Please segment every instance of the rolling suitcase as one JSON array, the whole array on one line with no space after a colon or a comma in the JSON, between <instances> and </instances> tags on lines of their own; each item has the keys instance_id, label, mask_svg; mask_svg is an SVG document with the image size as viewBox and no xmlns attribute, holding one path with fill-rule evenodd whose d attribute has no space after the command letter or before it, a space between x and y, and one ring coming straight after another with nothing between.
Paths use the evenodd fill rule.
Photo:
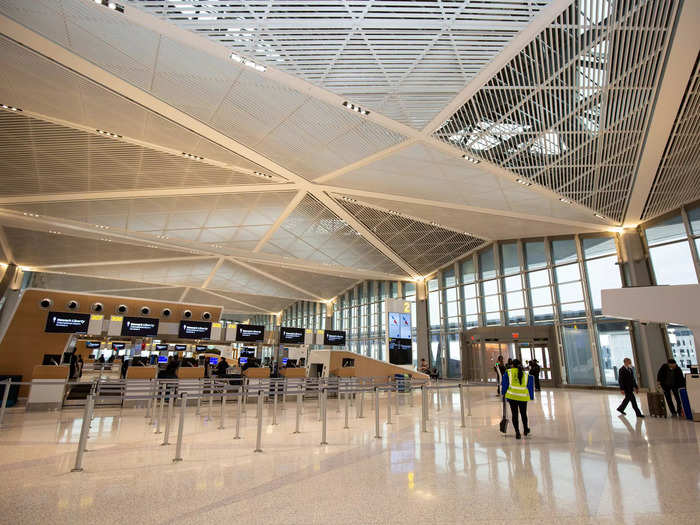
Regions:
<instances>
[{"instance_id":1,"label":"rolling suitcase","mask_svg":"<svg viewBox=\"0 0 700 525\"><path fill-rule=\"evenodd\" d=\"M667 413L665 401L664 394L660 392L647 392L647 398L649 414L654 417L667 417Z\"/></svg>"},{"instance_id":2,"label":"rolling suitcase","mask_svg":"<svg viewBox=\"0 0 700 525\"><path fill-rule=\"evenodd\" d=\"M682 404L683 414L687 420L693 420L693 416L686 388L680 388L679 392Z\"/></svg>"},{"instance_id":3,"label":"rolling suitcase","mask_svg":"<svg viewBox=\"0 0 700 525\"><path fill-rule=\"evenodd\" d=\"M508 420L506 417L506 406L505 397L503 397L502 405L503 407L502 415L502 419L499 424L500 432L504 434L506 433L508 424Z\"/></svg>"}]
</instances>

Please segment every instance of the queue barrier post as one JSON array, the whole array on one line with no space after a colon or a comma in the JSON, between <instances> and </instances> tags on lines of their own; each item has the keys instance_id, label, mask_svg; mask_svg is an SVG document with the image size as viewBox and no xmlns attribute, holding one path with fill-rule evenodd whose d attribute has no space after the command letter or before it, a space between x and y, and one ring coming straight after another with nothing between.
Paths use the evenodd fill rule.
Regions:
<instances>
[{"instance_id":1,"label":"queue barrier post","mask_svg":"<svg viewBox=\"0 0 700 525\"><path fill-rule=\"evenodd\" d=\"M468 412L468 416L472 417L471 400L471 391L468 383L467 386L467 400Z\"/></svg>"},{"instance_id":2,"label":"queue barrier post","mask_svg":"<svg viewBox=\"0 0 700 525\"><path fill-rule=\"evenodd\" d=\"M156 400L156 405L160 397L160 405L156 422L155 434L158 434L162 433L161 429L161 422L163 418L164 403L165 399L164 390L164 384L159 382L158 386L158 390Z\"/></svg>"},{"instance_id":3,"label":"queue barrier post","mask_svg":"<svg viewBox=\"0 0 700 525\"><path fill-rule=\"evenodd\" d=\"M375 423L375 438L381 438L380 429L379 403L379 392L376 386L374 388L374 401Z\"/></svg>"},{"instance_id":4,"label":"queue barrier post","mask_svg":"<svg viewBox=\"0 0 700 525\"><path fill-rule=\"evenodd\" d=\"M244 391L244 384L242 383L238 391L237 407L236 426L236 431L234 439L241 439L240 434L240 426L242 411L242 403Z\"/></svg>"},{"instance_id":5,"label":"queue barrier post","mask_svg":"<svg viewBox=\"0 0 700 525\"><path fill-rule=\"evenodd\" d=\"M286 401L288 385L288 381L286 377L283 380L282 401L281 411L285 411L286 409Z\"/></svg>"},{"instance_id":6,"label":"queue barrier post","mask_svg":"<svg viewBox=\"0 0 700 525\"><path fill-rule=\"evenodd\" d=\"M427 420L428 416L427 414L428 406L428 402L429 402L427 393L424 384L421 387L421 424L422 432L427 432Z\"/></svg>"},{"instance_id":7,"label":"queue barrier post","mask_svg":"<svg viewBox=\"0 0 700 525\"><path fill-rule=\"evenodd\" d=\"M345 396L345 420L344 429L349 429L349 411L350 393L346 391Z\"/></svg>"},{"instance_id":8,"label":"queue barrier post","mask_svg":"<svg viewBox=\"0 0 700 525\"><path fill-rule=\"evenodd\" d=\"M364 407L364 406L365 385L361 385L362 390L360 394L359 404L357 412L357 418L364 418L364 413L363 415Z\"/></svg>"},{"instance_id":9,"label":"queue barrier post","mask_svg":"<svg viewBox=\"0 0 700 525\"><path fill-rule=\"evenodd\" d=\"M272 425L274 426L278 424L277 421L278 398L278 383L276 382L275 381L274 386L273 407L273 412Z\"/></svg>"},{"instance_id":10,"label":"queue barrier post","mask_svg":"<svg viewBox=\"0 0 700 525\"><path fill-rule=\"evenodd\" d=\"M398 415L400 414L400 408L399 410L400 400L400 392L399 385L397 382L397 386L395 400L395 414ZM401 385L405 384L402 381Z\"/></svg>"},{"instance_id":11,"label":"queue barrier post","mask_svg":"<svg viewBox=\"0 0 700 525\"><path fill-rule=\"evenodd\" d=\"M166 446L170 444L169 439L171 419L173 414L174 398L174 391L168 389L168 409L166 418L164 438L163 442L160 446Z\"/></svg>"},{"instance_id":12,"label":"queue barrier post","mask_svg":"<svg viewBox=\"0 0 700 525\"><path fill-rule=\"evenodd\" d=\"M197 390L198 388L197 403L195 415L200 416L201 400L204 391L203 384L203 380L200 379L198 382L198 385Z\"/></svg>"},{"instance_id":13,"label":"queue barrier post","mask_svg":"<svg viewBox=\"0 0 700 525\"><path fill-rule=\"evenodd\" d=\"M257 428L256 447L254 452L262 453L263 451L261 447L262 437L263 401L262 392L259 388L256 395L258 395L257 402Z\"/></svg>"},{"instance_id":14,"label":"queue barrier post","mask_svg":"<svg viewBox=\"0 0 700 525\"><path fill-rule=\"evenodd\" d=\"M327 445L327 387L324 387L321 394L322 396L321 402L322 408L321 407L322 413L322 436L321 445Z\"/></svg>"},{"instance_id":15,"label":"queue barrier post","mask_svg":"<svg viewBox=\"0 0 700 525\"><path fill-rule=\"evenodd\" d=\"M213 381L211 378L209 381L209 407L207 419L210 420L212 416L213 402Z\"/></svg>"},{"instance_id":16,"label":"queue barrier post","mask_svg":"<svg viewBox=\"0 0 700 525\"><path fill-rule=\"evenodd\" d=\"M296 418L294 434L300 434L300 421L302 405L301 384L298 391L297 389L296 398Z\"/></svg>"},{"instance_id":17,"label":"queue barrier post","mask_svg":"<svg viewBox=\"0 0 700 525\"><path fill-rule=\"evenodd\" d=\"M184 426L185 412L187 401L187 394L185 391L181 396L180 417L179 419L177 440L175 458L174 456L173 462L177 462L182 461L182 443L184 430Z\"/></svg>"},{"instance_id":18,"label":"queue barrier post","mask_svg":"<svg viewBox=\"0 0 700 525\"><path fill-rule=\"evenodd\" d=\"M87 446L87 442L90 438L89 433L94 415L95 397L95 393L87 399L88 411L88 424L84 451L87 452L88 450Z\"/></svg>"},{"instance_id":19,"label":"queue barrier post","mask_svg":"<svg viewBox=\"0 0 700 525\"><path fill-rule=\"evenodd\" d=\"M9 394L10 389L12 380L12 378L9 378L4 381L5 386L3 394L2 402L2 406L0 408L0 429L3 423Z\"/></svg>"},{"instance_id":20,"label":"queue barrier post","mask_svg":"<svg viewBox=\"0 0 700 525\"><path fill-rule=\"evenodd\" d=\"M87 438L87 433L89 432L90 424L90 403L92 398L92 394L89 394L85 405L81 429L75 463L71 471L72 472L83 472L82 464Z\"/></svg>"},{"instance_id":21,"label":"queue barrier post","mask_svg":"<svg viewBox=\"0 0 700 525\"><path fill-rule=\"evenodd\" d=\"M460 408L461 424L461 428L466 428L465 409L464 396L463 389L463 385L460 383L458 387L459 389Z\"/></svg>"},{"instance_id":22,"label":"queue barrier post","mask_svg":"<svg viewBox=\"0 0 700 525\"><path fill-rule=\"evenodd\" d=\"M223 393L223 388L222 390L221 402L220 413L220 423L218 429L224 429L225 409L225 393Z\"/></svg>"}]
</instances>

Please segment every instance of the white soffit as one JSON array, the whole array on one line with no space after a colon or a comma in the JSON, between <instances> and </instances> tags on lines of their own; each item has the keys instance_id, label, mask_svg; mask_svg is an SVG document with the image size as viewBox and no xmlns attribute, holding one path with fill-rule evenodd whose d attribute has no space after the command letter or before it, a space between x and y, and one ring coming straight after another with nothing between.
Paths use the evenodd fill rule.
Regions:
<instances>
[{"instance_id":1,"label":"white soffit","mask_svg":"<svg viewBox=\"0 0 700 525\"><path fill-rule=\"evenodd\" d=\"M438 112L533 19L550 0L508 0L473 2L460 0L424 1L369 0L352 2L332 0L322 2L236 1L177 1L131 0L126 7L136 6L185 29L224 45L232 51L257 62L285 71L408 125L420 129Z\"/></svg>"},{"instance_id":2,"label":"white soffit","mask_svg":"<svg viewBox=\"0 0 700 525\"><path fill-rule=\"evenodd\" d=\"M628 201L657 87L679 0L583 0L573 2L434 133L435 137L459 148L474 158L482 158L558 193L614 221L621 221Z\"/></svg>"},{"instance_id":3,"label":"white soffit","mask_svg":"<svg viewBox=\"0 0 700 525\"><path fill-rule=\"evenodd\" d=\"M215 291L212 293L205 291L192 288L188 293L186 297L186 301L201 303L201 302L223 306L225 313L256 314L260 314L278 312L297 301L276 297L260 296L248 294Z\"/></svg>"},{"instance_id":4,"label":"white soffit","mask_svg":"<svg viewBox=\"0 0 700 525\"><path fill-rule=\"evenodd\" d=\"M313 300L313 298L304 294L277 281L268 278L260 274L241 265L225 261L217 271L207 287L208 288L216 291L244 293L256 295L263 295L302 300Z\"/></svg>"},{"instance_id":5,"label":"white soffit","mask_svg":"<svg viewBox=\"0 0 700 525\"><path fill-rule=\"evenodd\" d=\"M677 208L680 204L694 201L700 199L700 158L697 153L700 143L700 54L696 61L693 73L688 84L672 130L643 212L642 219L647 220Z\"/></svg>"},{"instance_id":6,"label":"white soffit","mask_svg":"<svg viewBox=\"0 0 700 525\"><path fill-rule=\"evenodd\" d=\"M510 211L530 215L593 223L599 222L590 211L569 205L556 198L533 191L517 181L517 176L511 179L493 174L466 160L421 143L415 143L389 156L339 176L328 182L335 186L391 194L488 209ZM425 219L432 220L431 216L426 214Z\"/></svg>"},{"instance_id":7,"label":"white soffit","mask_svg":"<svg viewBox=\"0 0 700 525\"><path fill-rule=\"evenodd\" d=\"M39 272L33 272L31 286L35 287L58 290L64 290L80 292L98 292L113 295L118 295L123 291L135 291L141 289L150 289L156 287L160 289L163 287L147 283L110 279L77 276L59 273Z\"/></svg>"},{"instance_id":8,"label":"white soffit","mask_svg":"<svg viewBox=\"0 0 700 525\"><path fill-rule=\"evenodd\" d=\"M292 269L274 265L255 264L256 268L296 286L300 287L322 298L329 299L358 282L358 279L328 275L323 275L316 273Z\"/></svg>"}]
</instances>

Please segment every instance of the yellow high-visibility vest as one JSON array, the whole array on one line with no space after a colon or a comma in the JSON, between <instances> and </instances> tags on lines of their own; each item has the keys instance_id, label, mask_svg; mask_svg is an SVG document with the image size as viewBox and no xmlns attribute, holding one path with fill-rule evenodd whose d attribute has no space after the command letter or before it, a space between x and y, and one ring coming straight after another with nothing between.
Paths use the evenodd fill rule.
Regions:
<instances>
[{"instance_id":1,"label":"yellow high-visibility vest","mask_svg":"<svg viewBox=\"0 0 700 525\"><path fill-rule=\"evenodd\" d=\"M529 392L527 387L529 374L527 371L523 371L522 382L518 381L518 368L512 368L507 370L509 385L506 395L505 394L506 399L510 399L518 401L529 401L530 397Z\"/></svg>"}]
</instances>

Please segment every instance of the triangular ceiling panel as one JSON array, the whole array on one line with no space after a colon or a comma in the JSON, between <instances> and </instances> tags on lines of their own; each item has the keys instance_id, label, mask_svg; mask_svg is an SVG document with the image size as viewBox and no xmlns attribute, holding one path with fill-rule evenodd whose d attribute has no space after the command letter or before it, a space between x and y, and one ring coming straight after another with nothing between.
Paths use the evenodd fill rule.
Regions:
<instances>
[{"instance_id":1,"label":"triangular ceiling panel","mask_svg":"<svg viewBox=\"0 0 700 525\"><path fill-rule=\"evenodd\" d=\"M242 313L254 315L256 314L277 313L295 302L297 300L240 293L225 292L190 289L186 296L185 301L190 302L206 304L211 304L223 306L225 313Z\"/></svg>"},{"instance_id":2,"label":"triangular ceiling panel","mask_svg":"<svg viewBox=\"0 0 700 525\"><path fill-rule=\"evenodd\" d=\"M485 159L552 190L612 220L622 221L654 99L674 18L676 2L666 0L630 1L589 0L584 2L573 2L435 132L435 137L460 148L472 158Z\"/></svg>"},{"instance_id":3,"label":"triangular ceiling panel","mask_svg":"<svg viewBox=\"0 0 700 525\"><path fill-rule=\"evenodd\" d=\"M97 292L109 295L120 295L122 291L128 291L135 292L140 289L148 289L158 286L153 284L130 281L92 277L77 276L59 273L39 272L33 272L30 286L40 288L81 292ZM157 287L160 289L172 289L174 288Z\"/></svg>"},{"instance_id":4,"label":"triangular ceiling panel","mask_svg":"<svg viewBox=\"0 0 700 525\"><path fill-rule=\"evenodd\" d=\"M347 266L358 269L371 270L400 275L405 274L398 266L367 241L357 232L314 197L307 195L272 236L262 251L303 259L309 259L329 265Z\"/></svg>"},{"instance_id":5,"label":"triangular ceiling panel","mask_svg":"<svg viewBox=\"0 0 700 525\"><path fill-rule=\"evenodd\" d=\"M282 297L293 299L312 300L312 297L302 292L271 279L242 265L233 262L225 261L218 270L209 284L208 288L225 292L250 293L258 295L262 295Z\"/></svg>"},{"instance_id":6,"label":"triangular ceiling panel","mask_svg":"<svg viewBox=\"0 0 700 525\"><path fill-rule=\"evenodd\" d=\"M427 224L423 222L364 205L351 198L342 198L337 201L359 220L381 240L410 265L422 274L427 274L454 259L484 244L484 240L464 232L459 232L440 227L436 224Z\"/></svg>"},{"instance_id":7,"label":"triangular ceiling panel","mask_svg":"<svg viewBox=\"0 0 700 525\"><path fill-rule=\"evenodd\" d=\"M310 292L321 298L329 299L356 283L358 279L308 272L279 266L275 266L256 263L256 268Z\"/></svg>"},{"instance_id":8,"label":"triangular ceiling panel","mask_svg":"<svg viewBox=\"0 0 700 525\"><path fill-rule=\"evenodd\" d=\"M226 46L232 51L266 65L280 69L355 101L353 97L371 91L378 96L367 107L420 129L485 66L548 4L550 0L504 0L493 6L483 2L443 1L386 2L377 0L355 3L333 0L319 5L269 1L257 2L252 6L247 2L209 2L205 4L165 4L148 0L140 0L130 3L156 16ZM395 103L400 98L405 111Z\"/></svg>"}]
</instances>

